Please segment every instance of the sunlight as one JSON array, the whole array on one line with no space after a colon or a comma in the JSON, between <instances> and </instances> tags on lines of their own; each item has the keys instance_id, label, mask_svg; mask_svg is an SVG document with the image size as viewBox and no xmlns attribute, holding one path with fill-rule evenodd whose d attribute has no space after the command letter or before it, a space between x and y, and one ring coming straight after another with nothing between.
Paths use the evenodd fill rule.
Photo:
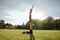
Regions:
<instances>
[{"instance_id":1,"label":"sunlight","mask_svg":"<svg viewBox=\"0 0 60 40\"><path fill-rule=\"evenodd\" d=\"M45 13L47 13L43 10L35 9L33 9L32 16L33 19L38 19L42 20L45 19Z\"/></svg>"}]
</instances>

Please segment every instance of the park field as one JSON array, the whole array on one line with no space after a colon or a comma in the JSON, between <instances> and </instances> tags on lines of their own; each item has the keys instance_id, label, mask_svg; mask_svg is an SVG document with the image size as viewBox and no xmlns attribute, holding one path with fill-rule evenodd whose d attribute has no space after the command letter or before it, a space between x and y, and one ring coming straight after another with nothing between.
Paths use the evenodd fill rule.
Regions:
<instances>
[{"instance_id":1,"label":"park field","mask_svg":"<svg viewBox=\"0 0 60 40\"><path fill-rule=\"evenodd\" d=\"M22 32L26 31L30 31L28 30L23 30L11 29L2 29L4 30L0 29L0 40L30 40L30 35L28 34L22 34ZM58 30L33 30L33 33L35 40L60 40L60 31Z\"/></svg>"}]
</instances>

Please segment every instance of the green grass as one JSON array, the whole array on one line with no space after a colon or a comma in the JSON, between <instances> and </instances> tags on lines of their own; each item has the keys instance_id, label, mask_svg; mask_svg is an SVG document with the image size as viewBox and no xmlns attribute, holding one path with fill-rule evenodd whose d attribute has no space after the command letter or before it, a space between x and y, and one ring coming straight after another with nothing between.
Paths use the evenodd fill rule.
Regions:
<instances>
[{"instance_id":1,"label":"green grass","mask_svg":"<svg viewBox=\"0 0 60 40\"><path fill-rule=\"evenodd\" d=\"M30 39L30 35L28 34L22 34L23 31L29 31L27 30L15 30L9 29L11 30L7 29L9 30L3 29L4 30L0 29L0 40L29 40ZM35 40L60 40L60 31L56 30L33 30L33 35L34 33Z\"/></svg>"}]
</instances>

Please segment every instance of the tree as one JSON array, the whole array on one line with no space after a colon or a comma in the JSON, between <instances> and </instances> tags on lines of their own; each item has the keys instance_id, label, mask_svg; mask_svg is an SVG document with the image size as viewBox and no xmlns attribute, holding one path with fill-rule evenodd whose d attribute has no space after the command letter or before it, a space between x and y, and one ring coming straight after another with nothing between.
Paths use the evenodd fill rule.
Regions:
<instances>
[{"instance_id":1,"label":"tree","mask_svg":"<svg viewBox=\"0 0 60 40\"><path fill-rule=\"evenodd\" d=\"M60 30L60 19L55 19L57 20L54 20L55 29L56 29Z\"/></svg>"},{"instance_id":2,"label":"tree","mask_svg":"<svg viewBox=\"0 0 60 40\"><path fill-rule=\"evenodd\" d=\"M5 27L4 24L5 24L4 20L0 20L0 27L1 29Z\"/></svg>"},{"instance_id":3,"label":"tree","mask_svg":"<svg viewBox=\"0 0 60 40\"><path fill-rule=\"evenodd\" d=\"M14 26L10 23L6 23L5 26L5 28L10 29L14 28L12 27Z\"/></svg>"},{"instance_id":4,"label":"tree","mask_svg":"<svg viewBox=\"0 0 60 40\"><path fill-rule=\"evenodd\" d=\"M42 27L44 28L42 29L54 29L54 26L53 21L54 21L53 17L50 16L48 17L44 20L42 21L43 23Z\"/></svg>"}]
</instances>

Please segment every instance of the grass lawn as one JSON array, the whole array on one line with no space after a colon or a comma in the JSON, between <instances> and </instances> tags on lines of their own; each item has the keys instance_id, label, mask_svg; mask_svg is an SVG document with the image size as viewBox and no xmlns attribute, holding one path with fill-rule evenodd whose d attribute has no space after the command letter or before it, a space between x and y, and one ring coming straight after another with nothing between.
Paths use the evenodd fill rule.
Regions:
<instances>
[{"instance_id":1,"label":"grass lawn","mask_svg":"<svg viewBox=\"0 0 60 40\"><path fill-rule=\"evenodd\" d=\"M11 30L7 29L2 29L4 30L0 29L0 40L29 40L30 39L30 35L28 34L22 34L23 31L29 31L27 30L18 30L14 29L16 30L10 29ZM60 30L33 30L33 35L34 33L35 40L60 40Z\"/></svg>"}]
</instances>

